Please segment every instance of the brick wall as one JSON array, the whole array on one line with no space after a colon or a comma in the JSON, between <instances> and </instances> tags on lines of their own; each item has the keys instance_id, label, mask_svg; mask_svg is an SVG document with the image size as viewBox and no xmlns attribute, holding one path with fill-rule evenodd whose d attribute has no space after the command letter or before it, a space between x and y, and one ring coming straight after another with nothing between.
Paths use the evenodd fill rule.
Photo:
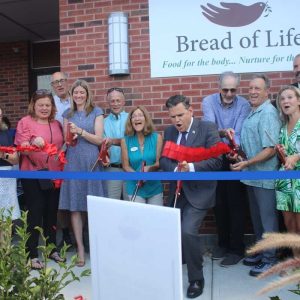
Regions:
<instances>
[{"instance_id":1,"label":"brick wall","mask_svg":"<svg viewBox=\"0 0 300 300\"><path fill-rule=\"evenodd\" d=\"M29 82L28 77L28 68L29 64L28 51L28 44L25 42L16 42L12 43L0 43L0 48L0 106L3 110L4 115L8 116L14 128L18 120L26 114L28 105L28 86Z\"/></svg>"},{"instance_id":2,"label":"brick wall","mask_svg":"<svg viewBox=\"0 0 300 300\"><path fill-rule=\"evenodd\" d=\"M149 30L148 0L114 0L110 1L100 0L60 0L61 66L62 70L68 73L72 81L78 78L85 78L91 85L95 95L95 102L103 108L107 108L104 96L107 89L113 86L123 87L126 92L128 109L142 103L151 113L158 130L162 131L166 125L170 123L164 105L167 98L172 95L179 93L189 96L191 98L196 117L201 115L201 99L205 96L218 91L217 75L164 78L150 78L150 53ZM109 13L116 11L128 12L129 18L130 76L108 76L108 29L107 20ZM272 99L276 93L281 86L292 82L293 76L292 72L274 72L268 74L271 80L271 87ZM203 232L214 232L214 220L213 215L209 213L203 226ZM241 94L247 96L250 74L243 74L241 84Z\"/></svg>"}]
</instances>

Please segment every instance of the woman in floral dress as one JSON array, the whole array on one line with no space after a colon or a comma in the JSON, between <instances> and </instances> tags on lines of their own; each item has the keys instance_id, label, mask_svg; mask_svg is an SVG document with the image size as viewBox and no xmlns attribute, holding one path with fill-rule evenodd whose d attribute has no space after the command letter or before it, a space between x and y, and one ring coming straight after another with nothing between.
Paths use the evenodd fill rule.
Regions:
<instances>
[{"instance_id":1,"label":"woman in floral dress","mask_svg":"<svg viewBox=\"0 0 300 300\"><path fill-rule=\"evenodd\" d=\"M277 99L277 107L279 108L280 114L284 124L280 132L280 143L284 148L286 155L286 159L285 163L281 165L280 170L300 170L300 90L293 86L286 86L279 91ZM278 179L276 182L276 191L277 209L282 211L286 227L288 232L296 233L300 233L300 179Z\"/></svg>"}]
</instances>

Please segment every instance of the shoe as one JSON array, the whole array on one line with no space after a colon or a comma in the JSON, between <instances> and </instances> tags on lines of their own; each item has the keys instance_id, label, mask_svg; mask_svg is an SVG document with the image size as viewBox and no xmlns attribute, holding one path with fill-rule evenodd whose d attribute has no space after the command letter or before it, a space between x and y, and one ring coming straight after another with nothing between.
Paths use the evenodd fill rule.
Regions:
<instances>
[{"instance_id":1,"label":"shoe","mask_svg":"<svg viewBox=\"0 0 300 300\"><path fill-rule=\"evenodd\" d=\"M49 259L50 259L56 262L56 263L65 262L66 262L66 258L62 258L58 252L57 251L53 252L50 256L49 254Z\"/></svg>"},{"instance_id":2,"label":"shoe","mask_svg":"<svg viewBox=\"0 0 300 300\"><path fill-rule=\"evenodd\" d=\"M212 252L211 258L214 260L222 259L226 254L227 252L226 248L220 247L215 247Z\"/></svg>"},{"instance_id":3,"label":"shoe","mask_svg":"<svg viewBox=\"0 0 300 300\"><path fill-rule=\"evenodd\" d=\"M235 254L230 253L228 254L227 254L225 258L220 262L220 266L225 267L233 265L235 265L241 261L243 257L243 256Z\"/></svg>"},{"instance_id":4,"label":"shoe","mask_svg":"<svg viewBox=\"0 0 300 300\"><path fill-rule=\"evenodd\" d=\"M204 279L201 280L191 281L187 290L187 297L190 298L195 298L199 296L203 293L204 283Z\"/></svg>"},{"instance_id":5,"label":"shoe","mask_svg":"<svg viewBox=\"0 0 300 300\"><path fill-rule=\"evenodd\" d=\"M255 266L261 262L262 256L261 254L257 254L250 256L246 257L243 261L243 264L247 266Z\"/></svg>"},{"instance_id":6,"label":"shoe","mask_svg":"<svg viewBox=\"0 0 300 300\"><path fill-rule=\"evenodd\" d=\"M44 267L44 263L42 263L38 258L34 258L30 260L30 266L32 270L38 270L38 271L43 269Z\"/></svg>"},{"instance_id":7,"label":"shoe","mask_svg":"<svg viewBox=\"0 0 300 300\"><path fill-rule=\"evenodd\" d=\"M249 273L250 276L254 276L255 277L261 274L271 268L274 264L275 263L260 262L262 263L260 263L252 268Z\"/></svg>"}]
</instances>

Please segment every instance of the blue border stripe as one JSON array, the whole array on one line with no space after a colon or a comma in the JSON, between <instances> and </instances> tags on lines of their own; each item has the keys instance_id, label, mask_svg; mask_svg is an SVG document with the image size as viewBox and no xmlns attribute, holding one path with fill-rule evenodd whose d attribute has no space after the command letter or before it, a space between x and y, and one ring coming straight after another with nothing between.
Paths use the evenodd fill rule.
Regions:
<instances>
[{"instance_id":1,"label":"blue border stripe","mask_svg":"<svg viewBox=\"0 0 300 300\"><path fill-rule=\"evenodd\" d=\"M259 171L251 172L247 171L241 172L188 172L177 173L171 172L151 172L147 173L133 172L68 172L38 171L0 171L0 178L35 178L33 179L42 178L59 179L100 180L167 180L179 180L177 179L186 180L252 180L275 179L300 179L300 171Z\"/></svg>"}]
</instances>

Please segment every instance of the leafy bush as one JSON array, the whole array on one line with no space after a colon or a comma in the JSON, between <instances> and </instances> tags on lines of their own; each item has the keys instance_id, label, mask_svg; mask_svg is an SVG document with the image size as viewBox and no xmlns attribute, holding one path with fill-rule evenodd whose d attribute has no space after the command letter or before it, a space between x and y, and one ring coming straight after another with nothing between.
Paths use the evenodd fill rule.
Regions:
<instances>
[{"instance_id":1,"label":"leafy bush","mask_svg":"<svg viewBox=\"0 0 300 300\"><path fill-rule=\"evenodd\" d=\"M77 281L82 277L90 275L90 270L86 269L77 277L72 269L76 266L77 255L74 255L69 263L63 262L58 263L58 269L48 266L50 252L56 247L52 244L46 246L46 239L41 228L36 228L40 233L43 244L38 247L41 253L44 264L44 268L38 271L31 271L28 255L26 251L26 243L29 237L27 230L27 213L22 212L21 221L21 225L16 227L16 241L12 243L12 235L13 223L10 212L8 217L4 215L4 210L0 210L0 300L64 300L64 296L60 293L62 289L72 282ZM65 258L66 254L67 246L65 245L60 252L61 257Z\"/></svg>"}]
</instances>

